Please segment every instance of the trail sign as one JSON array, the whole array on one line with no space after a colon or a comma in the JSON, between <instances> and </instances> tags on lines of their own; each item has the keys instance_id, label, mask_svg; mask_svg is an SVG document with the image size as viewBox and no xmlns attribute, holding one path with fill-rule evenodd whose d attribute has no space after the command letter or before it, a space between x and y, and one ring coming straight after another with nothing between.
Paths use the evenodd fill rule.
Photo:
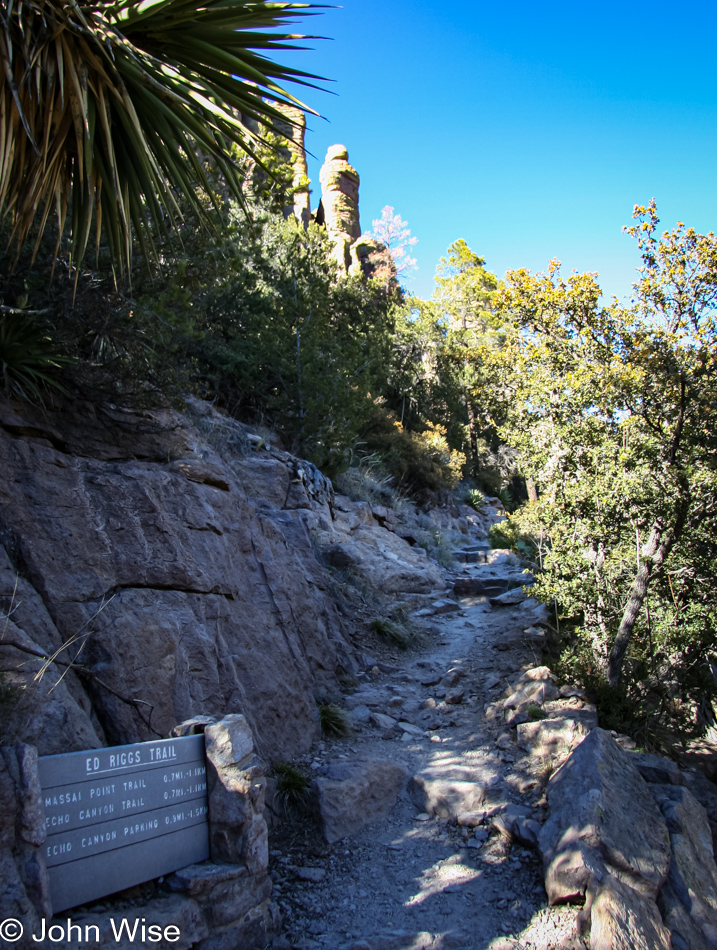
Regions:
<instances>
[{"instance_id":1,"label":"trail sign","mask_svg":"<svg viewBox=\"0 0 717 950\"><path fill-rule=\"evenodd\" d=\"M43 847L50 880L50 895L55 913L87 902L209 858L206 766L203 735L43 757L38 760L45 812L47 837Z\"/></svg>"}]
</instances>

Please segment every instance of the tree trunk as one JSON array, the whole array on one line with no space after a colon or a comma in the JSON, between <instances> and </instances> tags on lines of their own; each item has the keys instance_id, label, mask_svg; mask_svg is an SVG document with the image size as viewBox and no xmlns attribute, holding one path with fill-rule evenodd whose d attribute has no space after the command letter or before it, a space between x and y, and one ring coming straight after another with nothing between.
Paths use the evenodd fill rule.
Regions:
<instances>
[{"instance_id":1,"label":"tree trunk","mask_svg":"<svg viewBox=\"0 0 717 950\"><path fill-rule=\"evenodd\" d=\"M532 503L538 502L539 498L537 488L534 480L531 476L526 476L525 479L527 492L529 501Z\"/></svg>"},{"instance_id":2,"label":"tree trunk","mask_svg":"<svg viewBox=\"0 0 717 950\"><path fill-rule=\"evenodd\" d=\"M471 469L475 470L478 460L478 442L477 427L475 413L468 394L465 394L467 411L469 422L469 430L470 448L473 464Z\"/></svg>"},{"instance_id":3,"label":"tree trunk","mask_svg":"<svg viewBox=\"0 0 717 950\"><path fill-rule=\"evenodd\" d=\"M633 631L646 596L652 575L661 568L676 541L681 535L685 523L689 502L685 499L678 510L674 525L666 530L658 521L653 524L649 539L642 551L642 559L635 578L630 596L626 605L618 632L609 655L607 673L608 683L611 688L615 688L619 685L625 656Z\"/></svg>"}]
</instances>

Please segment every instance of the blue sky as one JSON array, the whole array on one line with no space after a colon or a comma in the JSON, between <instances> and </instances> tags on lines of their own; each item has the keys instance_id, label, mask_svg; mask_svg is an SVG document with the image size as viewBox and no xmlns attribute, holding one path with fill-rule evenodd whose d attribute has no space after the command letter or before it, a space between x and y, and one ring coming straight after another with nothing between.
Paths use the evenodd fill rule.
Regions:
<instances>
[{"instance_id":1,"label":"blue sky","mask_svg":"<svg viewBox=\"0 0 717 950\"><path fill-rule=\"evenodd\" d=\"M451 242L462 237L499 277L512 267L543 271L552 257L562 260L564 270L597 271L605 294L628 297L639 261L632 241L620 231L630 221L633 205L656 197L664 228L681 220L703 232L717 229L717 75L714 46L717 29L717 4L700 0L683 4L627 0L583 6L572 3L428 3L423 0L345 0L342 8L331 9L309 22L309 29L333 39L314 43L314 52L283 54L286 62L329 77L332 95L306 90L303 97L329 121L310 117L307 140L314 207L319 198L318 171L329 144L343 143L361 177L360 205L362 229L369 230L385 204L393 205L420 240L413 253L420 268L407 286L422 297L431 295L436 264Z\"/></svg>"}]
</instances>

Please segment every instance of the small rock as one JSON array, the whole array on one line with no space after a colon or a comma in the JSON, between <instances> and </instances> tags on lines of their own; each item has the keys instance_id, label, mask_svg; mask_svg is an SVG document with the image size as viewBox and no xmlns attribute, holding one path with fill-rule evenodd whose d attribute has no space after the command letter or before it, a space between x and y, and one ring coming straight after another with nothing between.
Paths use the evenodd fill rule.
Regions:
<instances>
[{"instance_id":1,"label":"small rock","mask_svg":"<svg viewBox=\"0 0 717 950\"><path fill-rule=\"evenodd\" d=\"M494 674L488 676L484 683L484 689L489 690L494 688L500 685L501 679L498 675Z\"/></svg>"},{"instance_id":2,"label":"small rock","mask_svg":"<svg viewBox=\"0 0 717 950\"><path fill-rule=\"evenodd\" d=\"M434 614L442 614L459 611L462 609L456 601L443 599L433 602L431 606Z\"/></svg>"},{"instance_id":3,"label":"small rock","mask_svg":"<svg viewBox=\"0 0 717 950\"><path fill-rule=\"evenodd\" d=\"M473 812L460 813L456 816L457 824L462 827L476 827L482 823L489 814L488 810L481 810Z\"/></svg>"},{"instance_id":4,"label":"small rock","mask_svg":"<svg viewBox=\"0 0 717 950\"><path fill-rule=\"evenodd\" d=\"M463 678L465 674L463 670L459 668L453 668L446 673L442 678L441 685L450 688L455 687L461 678Z\"/></svg>"},{"instance_id":5,"label":"small rock","mask_svg":"<svg viewBox=\"0 0 717 950\"><path fill-rule=\"evenodd\" d=\"M615 734L615 740L620 747L627 751L634 751L637 747L637 743L630 736L619 734Z\"/></svg>"},{"instance_id":6,"label":"small rock","mask_svg":"<svg viewBox=\"0 0 717 950\"><path fill-rule=\"evenodd\" d=\"M441 681L442 677L441 674L435 673L427 675L420 680L421 685L428 687L438 685Z\"/></svg>"},{"instance_id":7,"label":"small rock","mask_svg":"<svg viewBox=\"0 0 717 950\"><path fill-rule=\"evenodd\" d=\"M368 706L364 705L358 705L352 710L351 717L354 722L360 724L368 724L371 718L371 712Z\"/></svg>"},{"instance_id":8,"label":"small rock","mask_svg":"<svg viewBox=\"0 0 717 950\"><path fill-rule=\"evenodd\" d=\"M429 697L423 701L420 705L420 709L432 709L436 708L436 701L433 697Z\"/></svg>"},{"instance_id":9,"label":"small rock","mask_svg":"<svg viewBox=\"0 0 717 950\"><path fill-rule=\"evenodd\" d=\"M526 593L519 587L499 595L490 597L490 603L494 606L510 606L520 604L527 599Z\"/></svg>"},{"instance_id":10,"label":"small rock","mask_svg":"<svg viewBox=\"0 0 717 950\"><path fill-rule=\"evenodd\" d=\"M496 739L495 743L498 748L504 750L510 750L514 749L514 745L512 737L510 733L504 732Z\"/></svg>"},{"instance_id":11,"label":"small rock","mask_svg":"<svg viewBox=\"0 0 717 950\"><path fill-rule=\"evenodd\" d=\"M389 716L382 713L375 712L371 713L370 722L382 730L392 730L396 725L396 720Z\"/></svg>"},{"instance_id":12,"label":"small rock","mask_svg":"<svg viewBox=\"0 0 717 950\"><path fill-rule=\"evenodd\" d=\"M452 705L459 705L463 703L465 692L463 689L452 689L447 692L445 699L445 703Z\"/></svg>"},{"instance_id":13,"label":"small rock","mask_svg":"<svg viewBox=\"0 0 717 950\"><path fill-rule=\"evenodd\" d=\"M559 695L564 698L576 697L583 700L587 701L587 695L585 690L581 688L565 684L559 689Z\"/></svg>"},{"instance_id":14,"label":"small rock","mask_svg":"<svg viewBox=\"0 0 717 950\"><path fill-rule=\"evenodd\" d=\"M313 883L318 883L324 880L326 873L325 869L309 867L296 867L296 875L300 880Z\"/></svg>"},{"instance_id":15,"label":"small rock","mask_svg":"<svg viewBox=\"0 0 717 950\"><path fill-rule=\"evenodd\" d=\"M412 724L405 721L399 721L398 726L405 734L412 736L423 737L424 733L422 729Z\"/></svg>"}]
</instances>

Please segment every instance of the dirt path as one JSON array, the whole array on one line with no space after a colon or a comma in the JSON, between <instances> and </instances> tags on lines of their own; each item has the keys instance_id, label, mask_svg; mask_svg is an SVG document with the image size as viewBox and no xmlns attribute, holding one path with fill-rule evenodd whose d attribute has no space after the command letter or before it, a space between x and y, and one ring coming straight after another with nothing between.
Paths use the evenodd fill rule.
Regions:
<instances>
[{"instance_id":1,"label":"dirt path","mask_svg":"<svg viewBox=\"0 0 717 950\"><path fill-rule=\"evenodd\" d=\"M371 824L355 835L329 847L306 822L284 822L271 832L271 866L276 898L284 915L284 935L272 944L277 948L327 948L331 950L496 950L557 948L573 929L575 910L548 909L537 852L511 844L490 825L490 817L478 828L462 827L454 820L422 815L405 791L388 818ZM540 663L539 634L525 636L526 612L520 606L491 608L485 597L464 597L459 610L432 618L439 635L432 650L419 655L409 653L359 684L352 701L355 706L364 697L372 700L372 710L415 725L417 734L379 728L369 723L351 738L322 743L308 766L318 775L335 759L390 758L406 767L409 777L428 769L450 778L467 769L490 789L485 809L508 802L527 807L529 816L540 819L547 770L536 773L535 763L505 739L497 743L506 726L491 714L490 705L521 672ZM467 565L461 572L469 578L494 573L500 579L516 573L516 566L503 556L493 566ZM453 688L464 695L458 704L445 703Z\"/></svg>"}]
</instances>

